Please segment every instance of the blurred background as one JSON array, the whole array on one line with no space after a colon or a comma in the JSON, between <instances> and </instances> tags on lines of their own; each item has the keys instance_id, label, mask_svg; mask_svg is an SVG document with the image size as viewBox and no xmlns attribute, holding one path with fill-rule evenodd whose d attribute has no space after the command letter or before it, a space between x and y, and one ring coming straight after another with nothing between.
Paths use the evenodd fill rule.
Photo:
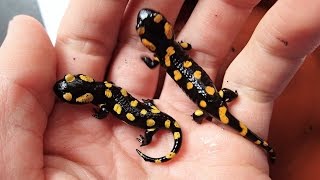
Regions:
<instances>
[{"instance_id":1,"label":"blurred background","mask_svg":"<svg viewBox=\"0 0 320 180\"><path fill-rule=\"evenodd\" d=\"M56 33L61 19L69 1L70 0L59 0L55 1L47 0L0 0L0 44L1 44L6 34L8 22L16 15L20 14L24 14L32 16L39 20L43 24L47 30L51 40L55 42L56 37Z\"/></svg>"}]
</instances>

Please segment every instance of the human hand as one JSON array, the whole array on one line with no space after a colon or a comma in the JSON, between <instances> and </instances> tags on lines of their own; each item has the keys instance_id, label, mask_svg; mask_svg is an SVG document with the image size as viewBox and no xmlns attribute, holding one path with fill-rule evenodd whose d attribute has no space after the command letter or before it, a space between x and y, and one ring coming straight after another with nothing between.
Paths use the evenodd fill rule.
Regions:
<instances>
[{"instance_id":1,"label":"human hand","mask_svg":"<svg viewBox=\"0 0 320 180\"><path fill-rule=\"evenodd\" d=\"M38 23L27 17L17 17L11 24L8 35L0 50L0 73L3 80L0 85L1 105L0 141L2 149L0 158L1 179L17 179L56 178L103 179L120 177L152 178L213 178L234 179L235 174L240 179L256 178L267 178L268 172L267 159L263 151L237 134L208 122L201 125L192 122L190 114L194 111L194 106L170 78L167 78L159 100L155 102L161 111L166 112L178 120L183 130L184 140L180 153L171 162L159 165L144 162L134 150L139 144L135 139L142 131L126 125L112 117L101 121L91 117L92 108L87 106L73 106L54 101L52 87L56 79L62 78L65 73L81 73L91 75L97 80L102 80L107 72L108 79L123 87L137 97L152 98L156 89L158 76L157 72L149 69L139 59L145 50L140 43L134 28L138 10L144 7L150 7L164 13L172 23L177 15L182 2L163 1L133 4L129 3L122 23L120 18L126 6L126 1L79 1L72 1L61 25L56 46L52 47L46 34ZM265 17L256 30L249 43L229 67L226 73L224 86L239 91L239 97L230 108L235 115L261 136L266 137L271 114L273 101L280 93L302 62L304 56L319 44L319 25L314 20L320 4L316 1L302 2L291 2L289 10L286 6L289 0L279 2ZM224 58L230 49L233 40L256 2L248 1L230 5L226 2L215 2L207 0L199 2L188 23L177 38L193 44L192 56L214 79ZM171 134L163 138L159 138L163 133L155 136L153 144L142 149L145 153L162 155L170 150L172 139ZM285 19L292 23L284 23L281 18ZM297 8L303 16L297 16Z\"/></svg>"}]
</instances>

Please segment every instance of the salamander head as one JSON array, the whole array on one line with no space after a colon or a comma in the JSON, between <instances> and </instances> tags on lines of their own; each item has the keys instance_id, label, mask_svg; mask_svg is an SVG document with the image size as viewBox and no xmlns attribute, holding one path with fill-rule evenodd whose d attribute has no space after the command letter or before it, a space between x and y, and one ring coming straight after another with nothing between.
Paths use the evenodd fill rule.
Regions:
<instances>
[{"instance_id":1,"label":"salamander head","mask_svg":"<svg viewBox=\"0 0 320 180\"><path fill-rule=\"evenodd\" d=\"M94 79L88 76L81 74L76 75L68 74L64 76L64 78L56 82L53 89L55 93L58 97L66 102L73 104L85 104L90 103L93 101L94 97L92 93L91 92L93 88L94 83Z\"/></svg>"},{"instance_id":2,"label":"salamander head","mask_svg":"<svg viewBox=\"0 0 320 180\"><path fill-rule=\"evenodd\" d=\"M144 46L146 46L150 51L155 52L159 52L159 50L165 50L174 39L173 29L171 25L166 19L163 15L156 11L149 9L143 9L139 11L137 18L137 22L136 29L139 35Z\"/></svg>"}]
</instances>

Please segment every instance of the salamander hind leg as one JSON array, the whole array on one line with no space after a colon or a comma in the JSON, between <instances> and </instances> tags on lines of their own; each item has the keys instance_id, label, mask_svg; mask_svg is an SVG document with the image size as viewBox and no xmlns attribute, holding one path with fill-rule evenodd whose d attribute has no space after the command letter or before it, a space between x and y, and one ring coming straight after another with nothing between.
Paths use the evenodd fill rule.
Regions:
<instances>
[{"instance_id":1,"label":"salamander hind leg","mask_svg":"<svg viewBox=\"0 0 320 180\"><path fill-rule=\"evenodd\" d=\"M208 120L210 120L210 119L206 112L200 109L197 109L192 115L193 120L199 124L201 124L204 118L205 119L206 119L208 118Z\"/></svg>"},{"instance_id":2,"label":"salamander hind leg","mask_svg":"<svg viewBox=\"0 0 320 180\"><path fill-rule=\"evenodd\" d=\"M144 104L149 107L151 108L151 112L155 114L161 113L160 112L160 111L154 103L152 99L142 99L143 103Z\"/></svg>"},{"instance_id":3,"label":"salamander hind leg","mask_svg":"<svg viewBox=\"0 0 320 180\"><path fill-rule=\"evenodd\" d=\"M94 107L94 112L95 112L92 116L98 119L102 119L106 117L107 117L108 113L109 113L105 105L104 104L100 104L97 109L95 108Z\"/></svg>"},{"instance_id":4,"label":"salamander hind leg","mask_svg":"<svg viewBox=\"0 0 320 180\"><path fill-rule=\"evenodd\" d=\"M238 97L238 95L237 91L233 91L229 89L225 88L222 88L219 92L220 97L222 98L224 102L230 102L236 98Z\"/></svg>"},{"instance_id":5,"label":"salamander hind leg","mask_svg":"<svg viewBox=\"0 0 320 180\"><path fill-rule=\"evenodd\" d=\"M150 57L144 56L145 57L141 57L141 58L147 66L151 69L152 69L159 65L159 59L158 57L154 57L152 60Z\"/></svg>"},{"instance_id":6,"label":"salamander hind leg","mask_svg":"<svg viewBox=\"0 0 320 180\"><path fill-rule=\"evenodd\" d=\"M146 161L155 163L159 163L166 162L170 160L175 157L175 156L179 151L181 147L182 141L182 132L178 123L177 121L171 120L168 119L165 123L165 126L166 128L171 130L174 138L174 144L172 149L167 155L157 158L150 157L141 152L140 150L136 149L137 153Z\"/></svg>"},{"instance_id":7,"label":"salamander hind leg","mask_svg":"<svg viewBox=\"0 0 320 180\"><path fill-rule=\"evenodd\" d=\"M185 50L191 50L192 48L191 44L186 42L185 42L182 41L178 42L181 47Z\"/></svg>"},{"instance_id":8,"label":"salamander hind leg","mask_svg":"<svg viewBox=\"0 0 320 180\"><path fill-rule=\"evenodd\" d=\"M144 104L149 107L155 106L156 107L154 103L153 99L142 99L143 104Z\"/></svg>"},{"instance_id":9,"label":"salamander hind leg","mask_svg":"<svg viewBox=\"0 0 320 180\"><path fill-rule=\"evenodd\" d=\"M153 135L159 130L155 128L151 128L153 129L147 129L145 132L144 136L142 135L141 134L139 138L136 139L142 144L139 146L144 146L150 144L152 140Z\"/></svg>"}]
</instances>

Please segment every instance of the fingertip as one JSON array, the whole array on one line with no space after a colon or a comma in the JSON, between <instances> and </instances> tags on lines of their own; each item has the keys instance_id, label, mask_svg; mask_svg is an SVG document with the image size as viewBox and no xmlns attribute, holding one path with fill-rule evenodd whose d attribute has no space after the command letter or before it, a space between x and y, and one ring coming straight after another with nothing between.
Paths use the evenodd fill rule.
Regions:
<instances>
[{"instance_id":1,"label":"fingertip","mask_svg":"<svg viewBox=\"0 0 320 180\"><path fill-rule=\"evenodd\" d=\"M29 89L33 94L39 98L39 102L43 102L45 104L48 102L52 102L52 94L48 93L51 88L53 83L56 79L56 57L54 48L46 32L41 23L32 17L24 15L17 15L9 23L7 35L0 49L0 77L8 80L14 84L18 84L26 89ZM47 112L50 111L48 107Z\"/></svg>"},{"instance_id":2,"label":"fingertip","mask_svg":"<svg viewBox=\"0 0 320 180\"><path fill-rule=\"evenodd\" d=\"M55 59L54 48L44 28L40 22L34 18L26 15L17 15L10 20L8 27L7 34L2 45L0 49L0 65L1 63L0 73L13 78L16 76L14 75L21 76L21 70L30 71L46 71L46 67L53 69L55 69Z\"/></svg>"},{"instance_id":3,"label":"fingertip","mask_svg":"<svg viewBox=\"0 0 320 180\"><path fill-rule=\"evenodd\" d=\"M51 43L47 34L44 28L40 22L34 18L30 16L24 15L17 15L12 18L9 23L8 26L7 34L1 46L1 48L6 48L14 46L16 48L22 47L30 44L31 41L34 46L40 45L41 47L52 46L52 43Z\"/></svg>"}]
</instances>

